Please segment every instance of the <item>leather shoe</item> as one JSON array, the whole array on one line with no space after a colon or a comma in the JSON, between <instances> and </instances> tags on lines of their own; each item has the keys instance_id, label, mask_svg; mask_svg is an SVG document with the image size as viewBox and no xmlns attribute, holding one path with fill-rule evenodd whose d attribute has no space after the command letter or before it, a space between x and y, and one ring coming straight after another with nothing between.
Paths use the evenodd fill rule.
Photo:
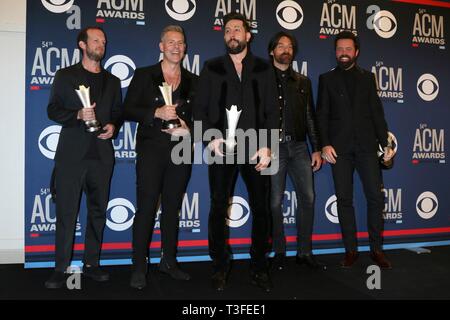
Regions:
<instances>
[{"instance_id":1,"label":"leather shoe","mask_svg":"<svg viewBox=\"0 0 450 320\"><path fill-rule=\"evenodd\" d=\"M58 271L54 271L50 277L45 283L45 287L48 289L58 289L62 287L66 282L66 278L64 272Z\"/></svg>"},{"instance_id":2,"label":"leather shoe","mask_svg":"<svg viewBox=\"0 0 450 320\"><path fill-rule=\"evenodd\" d=\"M191 279L190 275L179 268L176 262L170 263L165 259L163 257L160 262L159 267L159 271L163 273L167 274L176 280L180 280L187 281Z\"/></svg>"},{"instance_id":3,"label":"leather shoe","mask_svg":"<svg viewBox=\"0 0 450 320\"><path fill-rule=\"evenodd\" d=\"M132 288L140 290L146 287L147 283L146 278L146 273L141 271L134 271L131 276L130 283L130 285Z\"/></svg>"},{"instance_id":4,"label":"leather shoe","mask_svg":"<svg viewBox=\"0 0 450 320\"><path fill-rule=\"evenodd\" d=\"M297 255L296 258L296 262L299 266L300 265L306 264L309 268L317 270L321 269L322 270L326 270L327 268L328 267L324 264L316 260L316 258L311 254L305 254L301 255Z\"/></svg>"},{"instance_id":5,"label":"leather shoe","mask_svg":"<svg viewBox=\"0 0 450 320\"><path fill-rule=\"evenodd\" d=\"M371 251L370 256L373 261L381 268L384 269L392 269L392 265L390 261L387 259L385 254L381 251L375 250L376 251Z\"/></svg>"},{"instance_id":6,"label":"leather shoe","mask_svg":"<svg viewBox=\"0 0 450 320\"><path fill-rule=\"evenodd\" d=\"M95 266L85 265L83 267L83 275L95 281L100 282L104 282L109 280L109 274L101 269L99 266Z\"/></svg>"},{"instance_id":7,"label":"leather shoe","mask_svg":"<svg viewBox=\"0 0 450 320\"><path fill-rule=\"evenodd\" d=\"M281 271L284 269L285 265L285 255L282 253L276 253L273 258L271 262L271 269L274 271Z\"/></svg>"},{"instance_id":8,"label":"leather shoe","mask_svg":"<svg viewBox=\"0 0 450 320\"><path fill-rule=\"evenodd\" d=\"M340 266L343 268L351 268L359 257L359 255L357 251L349 251L345 253L344 259L340 262Z\"/></svg>"},{"instance_id":9,"label":"leather shoe","mask_svg":"<svg viewBox=\"0 0 450 320\"><path fill-rule=\"evenodd\" d=\"M265 291L265 292L269 292L272 290L273 286L272 282L268 273L263 271L261 272L256 272L252 271L251 274L251 283L259 287Z\"/></svg>"},{"instance_id":10,"label":"leather shoe","mask_svg":"<svg viewBox=\"0 0 450 320\"><path fill-rule=\"evenodd\" d=\"M211 279L212 281L212 287L217 291L223 291L225 288L227 280L227 276L228 276L227 272L223 271L218 271L214 273Z\"/></svg>"}]
</instances>

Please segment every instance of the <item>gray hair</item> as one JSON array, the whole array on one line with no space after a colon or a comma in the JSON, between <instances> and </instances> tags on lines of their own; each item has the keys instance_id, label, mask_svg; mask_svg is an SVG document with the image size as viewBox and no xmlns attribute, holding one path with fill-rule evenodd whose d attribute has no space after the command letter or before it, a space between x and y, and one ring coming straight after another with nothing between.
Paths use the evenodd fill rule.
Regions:
<instances>
[{"instance_id":1,"label":"gray hair","mask_svg":"<svg viewBox=\"0 0 450 320\"><path fill-rule=\"evenodd\" d=\"M169 32L177 32L183 35L184 40L185 39L185 35L184 31L182 27L178 25L169 25L164 28L161 33L160 40L163 41L164 36Z\"/></svg>"}]
</instances>

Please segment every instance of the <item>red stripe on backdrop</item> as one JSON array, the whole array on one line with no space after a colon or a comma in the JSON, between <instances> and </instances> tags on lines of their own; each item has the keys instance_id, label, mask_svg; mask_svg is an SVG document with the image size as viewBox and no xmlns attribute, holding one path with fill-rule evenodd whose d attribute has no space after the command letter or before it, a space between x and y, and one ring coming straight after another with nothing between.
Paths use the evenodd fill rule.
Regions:
<instances>
[{"instance_id":1,"label":"red stripe on backdrop","mask_svg":"<svg viewBox=\"0 0 450 320\"><path fill-rule=\"evenodd\" d=\"M424 5L434 6L439 7L443 7L450 8L450 3L442 1L428 0L393 0L393 2L400 2L413 4Z\"/></svg>"},{"instance_id":2,"label":"red stripe on backdrop","mask_svg":"<svg viewBox=\"0 0 450 320\"><path fill-rule=\"evenodd\" d=\"M384 237L392 237L410 235L422 235L433 234L450 233L450 227L443 228L414 229L402 230L388 230L383 232ZM25 253L48 252L52 252L56 249L54 245L33 245L29 246L25 246ZM126 250L131 249L131 242L124 242L122 243L105 243L101 246L103 250ZM179 247L205 247L209 244L207 240L183 240L178 243ZM315 241L338 240L342 238L340 233L335 234L316 234L311 238ZM251 239L249 238L236 238L228 240L230 245L234 245L251 244ZM77 244L73 246L75 251L84 251L84 244ZM368 238L368 232L357 232L357 238ZM160 248L162 242L152 242L150 248ZM296 236L289 236L285 238L289 242L296 242Z\"/></svg>"}]
</instances>

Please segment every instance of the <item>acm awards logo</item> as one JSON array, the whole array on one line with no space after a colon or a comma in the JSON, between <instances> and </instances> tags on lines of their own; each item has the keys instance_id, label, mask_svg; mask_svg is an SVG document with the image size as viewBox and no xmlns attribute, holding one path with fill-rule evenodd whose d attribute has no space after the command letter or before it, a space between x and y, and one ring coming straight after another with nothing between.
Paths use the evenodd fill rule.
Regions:
<instances>
[{"instance_id":1,"label":"acm awards logo","mask_svg":"<svg viewBox=\"0 0 450 320\"><path fill-rule=\"evenodd\" d=\"M390 66L385 65L383 61L376 61L375 65L370 69L375 76L376 83L378 96L383 99L390 100L394 100L399 103L404 103L403 80L403 68Z\"/></svg>"},{"instance_id":2,"label":"acm awards logo","mask_svg":"<svg viewBox=\"0 0 450 320\"><path fill-rule=\"evenodd\" d=\"M426 9L419 9L415 15L412 33L412 47L419 47L420 44L424 45L437 46L441 49L445 49L444 22L444 17L428 13Z\"/></svg>"},{"instance_id":3,"label":"acm awards logo","mask_svg":"<svg viewBox=\"0 0 450 320\"><path fill-rule=\"evenodd\" d=\"M183 67L184 68L192 73L199 75L200 73L200 55L198 54L191 55L187 54L186 53L182 63ZM163 53L161 52L159 57L159 61L163 60Z\"/></svg>"},{"instance_id":4,"label":"acm awards logo","mask_svg":"<svg viewBox=\"0 0 450 320\"><path fill-rule=\"evenodd\" d=\"M35 49L35 50L31 72L30 89L33 90L48 89L52 85L56 72L60 69L70 66L79 62L80 60L80 50L76 48L59 48L55 46L53 41L42 41L41 46Z\"/></svg>"},{"instance_id":5,"label":"acm awards logo","mask_svg":"<svg viewBox=\"0 0 450 320\"><path fill-rule=\"evenodd\" d=\"M357 36L356 23L356 6L352 6L338 3L336 0L328 0L323 3L322 8L320 23L320 27L319 36L320 39L327 39L331 35L335 35L345 30L349 30Z\"/></svg>"},{"instance_id":6,"label":"acm awards logo","mask_svg":"<svg viewBox=\"0 0 450 320\"><path fill-rule=\"evenodd\" d=\"M66 13L70 15L67 19L66 24L67 29L72 30L77 29L81 29L81 11L80 7L74 4L74 0L40 0L45 9L53 13L59 14L62 13Z\"/></svg>"},{"instance_id":7,"label":"acm awards logo","mask_svg":"<svg viewBox=\"0 0 450 320\"><path fill-rule=\"evenodd\" d=\"M134 164L136 157L136 136L138 127L137 123L125 121L118 134L117 138L112 141L117 165L118 164L123 163L130 163Z\"/></svg>"},{"instance_id":8,"label":"acm awards logo","mask_svg":"<svg viewBox=\"0 0 450 320\"><path fill-rule=\"evenodd\" d=\"M186 193L184 195L182 204L180 212L180 217L179 224L180 232L188 232L195 233L200 232L201 222L199 216L199 193L194 193L190 194ZM155 224L155 229L160 229L162 210L160 206L156 215Z\"/></svg>"},{"instance_id":9,"label":"acm awards logo","mask_svg":"<svg viewBox=\"0 0 450 320\"><path fill-rule=\"evenodd\" d=\"M366 14L372 14L368 17L366 25L369 30L374 30L378 36L385 39L390 38L394 36L397 30L397 21L394 15L390 12L385 10L381 10L377 5L372 5L367 8Z\"/></svg>"},{"instance_id":10,"label":"acm awards logo","mask_svg":"<svg viewBox=\"0 0 450 320\"><path fill-rule=\"evenodd\" d=\"M127 88L132 80L136 66L134 62L128 57L124 55L114 55L107 60L104 65L104 68L120 79L121 83L121 88Z\"/></svg>"},{"instance_id":11,"label":"acm awards logo","mask_svg":"<svg viewBox=\"0 0 450 320\"><path fill-rule=\"evenodd\" d=\"M402 223L403 214L402 211L402 189L398 188L397 189L387 188L389 189L383 188L382 191L384 195L384 199L383 218L386 223L398 223L396 224Z\"/></svg>"},{"instance_id":12,"label":"acm awards logo","mask_svg":"<svg viewBox=\"0 0 450 320\"><path fill-rule=\"evenodd\" d=\"M144 0L98 0L97 5L96 22L100 23L104 23L106 18L121 20L126 21L130 20L134 20L137 25L145 25Z\"/></svg>"},{"instance_id":13,"label":"acm awards logo","mask_svg":"<svg viewBox=\"0 0 450 320\"><path fill-rule=\"evenodd\" d=\"M289 1L283 1L277 6L276 11L276 17L279 24L284 28L290 30L294 30L300 27L303 21L304 16L302 7L296 2L288 0Z\"/></svg>"},{"instance_id":14,"label":"acm awards logo","mask_svg":"<svg viewBox=\"0 0 450 320\"><path fill-rule=\"evenodd\" d=\"M165 7L166 11L171 18L178 21L185 21L190 19L195 14L196 8L196 0L165 0Z\"/></svg>"},{"instance_id":15,"label":"acm awards logo","mask_svg":"<svg viewBox=\"0 0 450 320\"><path fill-rule=\"evenodd\" d=\"M282 207L284 209L282 213L283 217L283 223L286 225L295 225L296 223L296 215L297 205L298 207L296 192L294 191L285 191L284 193L285 197L285 201Z\"/></svg>"},{"instance_id":16,"label":"acm awards logo","mask_svg":"<svg viewBox=\"0 0 450 320\"><path fill-rule=\"evenodd\" d=\"M437 212L439 205L438 199L434 193L429 191L426 191L421 194L418 197L416 201L416 210L419 216L423 219L428 220L434 217Z\"/></svg>"},{"instance_id":17,"label":"acm awards logo","mask_svg":"<svg viewBox=\"0 0 450 320\"><path fill-rule=\"evenodd\" d=\"M258 33L258 22L256 17L257 1L255 0L217 0L214 16L213 30L217 31L221 31L223 27L223 16L231 12L235 12L240 13L245 16L249 24L252 33Z\"/></svg>"},{"instance_id":18,"label":"acm awards logo","mask_svg":"<svg viewBox=\"0 0 450 320\"><path fill-rule=\"evenodd\" d=\"M445 153L445 130L441 129L429 128L427 124L420 124L418 129L416 129L413 147L412 162L413 164L426 163L445 163L446 154Z\"/></svg>"},{"instance_id":19,"label":"acm awards logo","mask_svg":"<svg viewBox=\"0 0 450 320\"><path fill-rule=\"evenodd\" d=\"M416 84L417 92L421 99L428 102L433 101L437 96L439 92L439 83L436 77L429 73L427 73L420 76Z\"/></svg>"}]
</instances>

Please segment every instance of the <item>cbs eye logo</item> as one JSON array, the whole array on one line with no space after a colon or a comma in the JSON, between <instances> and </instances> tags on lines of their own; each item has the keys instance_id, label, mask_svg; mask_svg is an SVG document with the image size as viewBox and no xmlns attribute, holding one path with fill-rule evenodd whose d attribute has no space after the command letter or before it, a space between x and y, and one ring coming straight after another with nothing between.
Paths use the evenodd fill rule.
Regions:
<instances>
[{"instance_id":1,"label":"cbs eye logo","mask_svg":"<svg viewBox=\"0 0 450 320\"><path fill-rule=\"evenodd\" d=\"M418 79L417 84L417 90L418 94L422 99L426 101L430 101L434 100L437 96L439 92L439 83L435 76L431 74L427 73L428 74L424 74Z\"/></svg>"},{"instance_id":2,"label":"cbs eye logo","mask_svg":"<svg viewBox=\"0 0 450 320\"><path fill-rule=\"evenodd\" d=\"M41 2L45 8L51 12L56 13L62 13L68 10L73 6L74 0L70 0L66 2L66 0L41 0Z\"/></svg>"},{"instance_id":3,"label":"cbs eye logo","mask_svg":"<svg viewBox=\"0 0 450 320\"><path fill-rule=\"evenodd\" d=\"M244 198L237 196L233 196L230 205L228 209L228 216L226 220L228 226L234 228L238 228L244 225L248 221L250 214L249 206L247 202Z\"/></svg>"},{"instance_id":4,"label":"cbs eye logo","mask_svg":"<svg viewBox=\"0 0 450 320\"><path fill-rule=\"evenodd\" d=\"M53 160L54 158L58 143L61 129L61 126L57 125L52 125L43 130L40 135L38 139L38 146L41 153L47 158Z\"/></svg>"},{"instance_id":5,"label":"cbs eye logo","mask_svg":"<svg viewBox=\"0 0 450 320\"><path fill-rule=\"evenodd\" d=\"M380 10L382 11L377 12L374 17L373 20L373 27L375 31L378 35L379 36L383 38L390 38L396 33L397 29L397 23L396 19L392 13L388 11L384 10Z\"/></svg>"},{"instance_id":6,"label":"cbs eye logo","mask_svg":"<svg viewBox=\"0 0 450 320\"><path fill-rule=\"evenodd\" d=\"M325 205L325 212L327 219L331 222L338 225L339 221L337 207L337 199L336 195L332 195L327 201Z\"/></svg>"},{"instance_id":7,"label":"cbs eye logo","mask_svg":"<svg viewBox=\"0 0 450 320\"><path fill-rule=\"evenodd\" d=\"M128 57L124 55L116 55L109 58L106 62L104 68L108 70L110 67L110 72L121 80L121 88L125 88L128 87L132 79L136 66L134 62Z\"/></svg>"},{"instance_id":8,"label":"cbs eye logo","mask_svg":"<svg viewBox=\"0 0 450 320\"><path fill-rule=\"evenodd\" d=\"M280 3L277 7L276 12L276 17L279 24L284 28L289 30L293 30L298 28L302 24L304 15L303 16L303 11L300 5L294 1L284 1Z\"/></svg>"},{"instance_id":9,"label":"cbs eye logo","mask_svg":"<svg viewBox=\"0 0 450 320\"><path fill-rule=\"evenodd\" d=\"M419 195L416 202L416 210L419 216L424 219L431 219L436 213L438 209L438 200L435 194L431 192L427 191Z\"/></svg>"},{"instance_id":10,"label":"cbs eye logo","mask_svg":"<svg viewBox=\"0 0 450 320\"><path fill-rule=\"evenodd\" d=\"M176 20L181 21L185 21L189 19L195 14L196 8L196 4L195 0L166 0L165 2L165 6L166 10L170 17Z\"/></svg>"},{"instance_id":11,"label":"cbs eye logo","mask_svg":"<svg viewBox=\"0 0 450 320\"><path fill-rule=\"evenodd\" d=\"M106 224L111 230L120 232L126 230L132 226L134 220L135 208L131 202L126 199L122 198L116 198L108 202L107 212L106 217L107 217Z\"/></svg>"}]
</instances>

